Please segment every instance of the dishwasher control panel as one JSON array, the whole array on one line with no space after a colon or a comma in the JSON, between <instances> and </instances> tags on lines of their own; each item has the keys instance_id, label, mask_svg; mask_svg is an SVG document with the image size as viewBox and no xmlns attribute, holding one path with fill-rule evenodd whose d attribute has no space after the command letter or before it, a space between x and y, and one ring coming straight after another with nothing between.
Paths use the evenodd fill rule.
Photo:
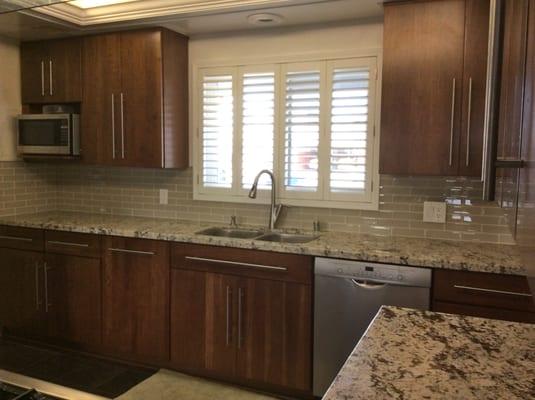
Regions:
<instances>
[{"instance_id":1,"label":"dishwasher control panel","mask_svg":"<svg viewBox=\"0 0 535 400\"><path fill-rule=\"evenodd\" d=\"M431 269L423 268L368 262L322 258L316 258L315 263L315 274L321 275L351 278L366 281L375 281L385 283L394 283L400 285L405 285L425 287L431 287Z\"/></svg>"}]
</instances>

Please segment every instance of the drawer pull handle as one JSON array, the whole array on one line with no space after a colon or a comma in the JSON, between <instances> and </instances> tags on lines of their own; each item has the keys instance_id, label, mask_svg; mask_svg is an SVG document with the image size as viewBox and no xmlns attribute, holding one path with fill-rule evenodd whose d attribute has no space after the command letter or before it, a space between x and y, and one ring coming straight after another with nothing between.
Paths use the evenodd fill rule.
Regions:
<instances>
[{"instance_id":1,"label":"drawer pull handle","mask_svg":"<svg viewBox=\"0 0 535 400\"><path fill-rule=\"evenodd\" d=\"M109 251L119 253L135 254L139 255L143 255L154 256L155 254L154 252L142 251L132 250L116 248L109 248Z\"/></svg>"},{"instance_id":2,"label":"drawer pull handle","mask_svg":"<svg viewBox=\"0 0 535 400\"><path fill-rule=\"evenodd\" d=\"M526 293L517 292L505 291L489 289L481 288L466 286L458 285L454 285L454 288L459 289L481 292L490 293L503 294L516 296L525 297L533 297L532 294Z\"/></svg>"},{"instance_id":3,"label":"drawer pull handle","mask_svg":"<svg viewBox=\"0 0 535 400\"><path fill-rule=\"evenodd\" d=\"M0 235L0 239L9 240L19 241L28 242L33 242L33 239L29 238L18 237L12 236L6 236Z\"/></svg>"},{"instance_id":4,"label":"drawer pull handle","mask_svg":"<svg viewBox=\"0 0 535 400\"><path fill-rule=\"evenodd\" d=\"M55 245L66 246L75 247L88 248L89 246L89 244L84 244L67 242L59 241L48 241L49 244Z\"/></svg>"},{"instance_id":5,"label":"drawer pull handle","mask_svg":"<svg viewBox=\"0 0 535 400\"><path fill-rule=\"evenodd\" d=\"M227 265L255 268L260 269L264 269L282 271L287 271L287 267L283 267L264 265L257 264L238 262L214 259L197 257L187 256L185 257L187 260L194 261L209 262Z\"/></svg>"}]
</instances>

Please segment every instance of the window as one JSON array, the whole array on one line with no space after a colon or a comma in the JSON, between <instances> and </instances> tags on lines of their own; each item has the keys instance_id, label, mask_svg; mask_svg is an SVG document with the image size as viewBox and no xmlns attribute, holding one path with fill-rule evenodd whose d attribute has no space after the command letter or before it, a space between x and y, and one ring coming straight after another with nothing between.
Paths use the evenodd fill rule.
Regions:
<instances>
[{"instance_id":1,"label":"window","mask_svg":"<svg viewBox=\"0 0 535 400\"><path fill-rule=\"evenodd\" d=\"M277 178L279 196L284 204L321 207L356 208L377 208L377 197L373 183L377 176L375 124L376 92L376 57L362 58L221 68L200 68L200 76L198 133L195 143L195 179L194 195L196 199L237 202L251 202L247 195L257 173L264 169L272 170ZM259 202L266 202L267 192L272 187L268 177L263 177L259 186Z\"/></svg>"}]
</instances>

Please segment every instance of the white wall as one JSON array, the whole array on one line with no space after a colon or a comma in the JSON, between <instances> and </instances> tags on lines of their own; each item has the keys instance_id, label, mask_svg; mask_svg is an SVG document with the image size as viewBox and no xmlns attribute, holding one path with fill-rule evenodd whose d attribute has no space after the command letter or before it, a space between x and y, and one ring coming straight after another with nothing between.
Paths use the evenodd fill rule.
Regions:
<instances>
[{"instance_id":1,"label":"white wall","mask_svg":"<svg viewBox=\"0 0 535 400\"><path fill-rule=\"evenodd\" d=\"M16 161L15 134L16 125L14 117L21 112L20 81L20 68L19 47L16 43L4 38L0 38L0 161Z\"/></svg>"},{"instance_id":2,"label":"white wall","mask_svg":"<svg viewBox=\"0 0 535 400\"><path fill-rule=\"evenodd\" d=\"M220 34L211 36L192 38L189 46L190 61L192 65L207 61L228 60L236 59L286 56L290 57L310 53L347 52L349 57L368 49L382 48L382 23L378 22L346 24L263 30L251 30L228 34Z\"/></svg>"}]
</instances>

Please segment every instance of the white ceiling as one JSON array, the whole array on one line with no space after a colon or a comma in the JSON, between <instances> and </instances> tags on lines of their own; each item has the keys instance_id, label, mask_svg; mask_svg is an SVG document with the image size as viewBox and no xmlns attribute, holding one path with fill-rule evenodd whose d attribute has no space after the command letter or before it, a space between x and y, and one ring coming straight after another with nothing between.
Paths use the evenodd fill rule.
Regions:
<instances>
[{"instance_id":1,"label":"white ceiling","mask_svg":"<svg viewBox=\"0 0 535 400\"><path fill-rule=\"evenodd\" d=\"M148 12L143 12L141 6L146 8L148 4L157 5L156 0L140 0L116 5L86 10L67 5L46 7L33 11L0 15L0 34L21 40L56 37L143 26L163 26L190 36L213 34L223 32L238 31L267 28L251 25L247 20L250 15L258 12L278 14L284 19L278 27L292 27L302 25L335 23L341 21L355 21L381 18L383 13L382 4L377 0L254 0L243 1L223 0L181 0L172 2L176 7L158 10L154 7ZM136 5L137 9L133 11L129 6ZM163 4L166 0L158 0Z\"/></svg>"}]
</instances>

